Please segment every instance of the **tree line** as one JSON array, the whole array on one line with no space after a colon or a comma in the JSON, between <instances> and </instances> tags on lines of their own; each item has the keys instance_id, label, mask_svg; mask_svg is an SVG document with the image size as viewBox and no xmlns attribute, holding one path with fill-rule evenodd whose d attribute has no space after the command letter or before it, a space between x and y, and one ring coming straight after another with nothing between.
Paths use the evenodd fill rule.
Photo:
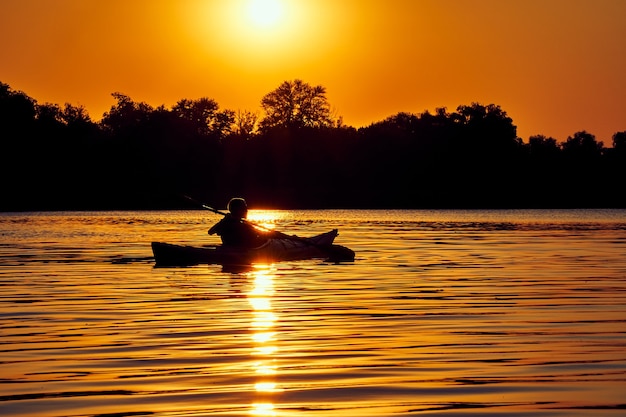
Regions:
<instances>
[{"instance_id":1,"label":"tree line","mask_svg":"<svg viewBox=\"0 0 626 417\"><path fill-rule=\"evenodd\" d=\"M190 207L182 195L189 195L216 207L223 207L231 196L244 196L253 207L296 208L536 208L626 207L626 131L614 133L610 149L585 130L575 133L563 142L539 134L525 141L518 137L513 121L499 105L474 103L459 106L451 113L445 107L417 114L402 112L358 129L346 125L332 111L324 88L298 80L286 81L261 99L261 113L223 109L211 98L182 99L170 108L138 102L121 93L112 93L116 103L96 122L82 106L42 103L0 82L0 132L3 160L0 169L4 186L0 207L1 211L52 210L166 209Z\"/></svg>"}]
</instances>

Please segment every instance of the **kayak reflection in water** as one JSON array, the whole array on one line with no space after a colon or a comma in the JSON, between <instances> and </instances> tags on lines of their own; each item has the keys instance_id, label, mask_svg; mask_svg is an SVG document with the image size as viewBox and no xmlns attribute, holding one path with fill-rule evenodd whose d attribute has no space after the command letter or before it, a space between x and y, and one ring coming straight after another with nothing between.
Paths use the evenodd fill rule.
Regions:
<instances>
[{"instance_id":1,"label":"kayak reflection in water","mask_svg":"<svg viewBox=\"0 0 626 417\"><path fill-rule=\"evenodd\" d=\"M248 210L246 202L243 198L232 198L228 204L229 213L222 219L208 230L209 235L218 234L221 238L222 242L224 246L249 249L261 246L271 238L275 238L284 237L285 235L276 231L264 231L260 230L250 223L246 221Z\"/></svg>"}]
</instances>

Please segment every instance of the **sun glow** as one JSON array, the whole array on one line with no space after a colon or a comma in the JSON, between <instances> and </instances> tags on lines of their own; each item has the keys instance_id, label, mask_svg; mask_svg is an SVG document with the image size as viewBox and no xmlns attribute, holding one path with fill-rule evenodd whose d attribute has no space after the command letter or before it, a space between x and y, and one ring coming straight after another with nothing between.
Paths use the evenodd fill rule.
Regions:
<instances>
[{"instance_id":1,"label":"sun glow","mask_svg":"<svg viewBox=\"0 0 626 417\"><path fill-rule=\"evenodd\" d=\"M276 223L285 217L284 213L282 214L275 210L263 210L256 209L248 211L248 220L266 229L275 229Z\"/></svg>"},{"instance_id":2,"label":"sun glow","mask_svg":"<svg viewBox=\"0 0 626 417\"><path fill-rule=\"evenodd\" d=\"M278 68L284 70L286 65L298 66L305 62L308 54L318 46L321 35L319 30L320 26L315 17L320 15L319 8L313 9L311 3L280 0L230 0L221 2L192 3L196 6L188 8L190 25L188 29L198 41L198 59L202 59L202 55L219 57L213 64L224 65L232 71L234 69L244 74L254 74L255 83L259 83L259 77Z\"/></svg>"},{"instance_id":3,"label":"sun glow","mask_svg":"<svg viewBox=\"0 0 626 417\"><path fill-rule=\"evenodd\" d=\"M271 27L279 22L283 15L283 8L282 3L278 0L250 0L247 9L247 17L252 24L260 28L267 28Z\"/></svg>"}]
</instances>

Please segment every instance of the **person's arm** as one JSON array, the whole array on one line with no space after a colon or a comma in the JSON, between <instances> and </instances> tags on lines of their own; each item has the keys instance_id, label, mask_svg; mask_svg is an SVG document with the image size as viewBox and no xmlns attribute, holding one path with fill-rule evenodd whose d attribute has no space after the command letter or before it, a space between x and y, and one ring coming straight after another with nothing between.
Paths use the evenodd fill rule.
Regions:
<instances>
[{"instance_id":1,"label":"person's arm","mask_svg":"<svg viewBox=\"0 0 626 417\"><path fill-rule=\"evenodd\" d=\"M223 224L224 218L217 223L212 226L208 231L208 235L212 235L219 232L222 227L222 222Z\"/></svg>"}]
</instances>

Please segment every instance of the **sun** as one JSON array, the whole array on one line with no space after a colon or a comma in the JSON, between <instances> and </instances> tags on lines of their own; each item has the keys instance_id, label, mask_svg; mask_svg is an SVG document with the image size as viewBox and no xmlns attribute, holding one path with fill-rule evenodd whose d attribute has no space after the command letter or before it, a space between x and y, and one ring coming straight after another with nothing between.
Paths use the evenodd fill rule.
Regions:
<instances>
[{"instance_id":1,"label":"sun","mask_svg":"<svg viewBox=\"0 0 626 417\"><path fill-rule=\"evenodd\" d=\"M194 47L199 48L190 54L199 60L210 59L212 66L217 62L230 68L253 73L257 76L262 72L277 69L284 70L285 65L300 66L303 62L312 59L309 52L335 32L328 33L322 30L323 26L318 20L321 15L326 19L333 9L317 6L326 2L335 3L330 0L300 1L276 0L223 0L219 1L193 0L184 3L185 21L189 23L185 28L193 37Z\"/></svg>"},{"instance_id":2,"label":"sun","mask_svg":"<svg viewBox=\"0 0 626 417\"><path fill-rule=\"evenodd\" d=\"M280 22L283 14L283 6L280 0L249 0L247 7L247 18L250 23L259 28L271 28Z\"/></svg>"}]
</instances>

